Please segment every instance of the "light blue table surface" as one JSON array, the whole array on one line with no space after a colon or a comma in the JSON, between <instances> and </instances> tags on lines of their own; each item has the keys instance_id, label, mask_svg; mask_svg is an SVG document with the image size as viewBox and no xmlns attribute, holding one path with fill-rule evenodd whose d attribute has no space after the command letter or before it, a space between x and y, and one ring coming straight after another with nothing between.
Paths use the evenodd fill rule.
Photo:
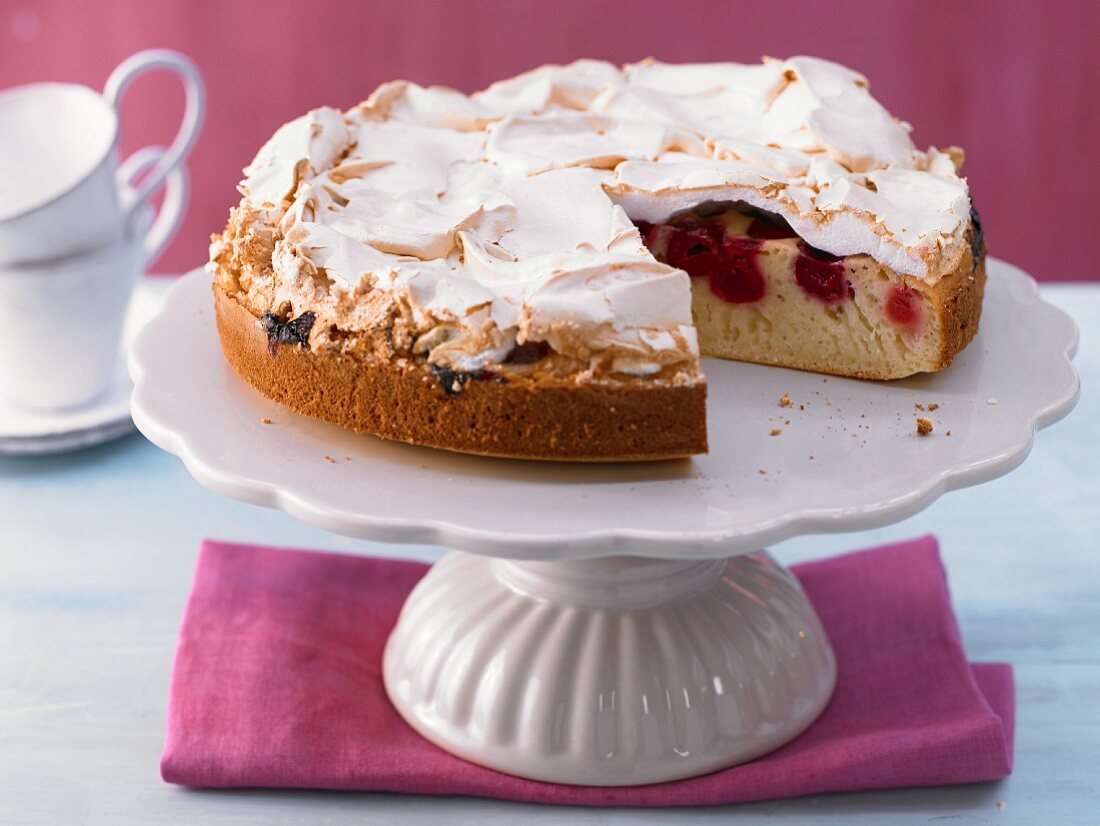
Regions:
<instances>
[{"instance_id":1,"label":"light blue table surface","mask_svg":"<svg viewBox=\"0 0 1100 826\"><path fill-rule=\"evenodd\" d=\"M405 797L396 795L245 791L199 793L168 786L158 776L167 687L177 628L203 537L335 550L357 547L381 555L435 559L440 548L374 545L329 535L284 515L215 496L192 480L179 461L135 435L98 448L56 457L0 459L0 823L452 823L537 820L574 824L625 822L925 823L932 821L1049 824L1100 824L1100 391L1100 286L1054 285L1042 294L1075 316L1083 332L1076 362L1084 383L1081 403L1068 419L1039 434L1032 456L1018 471L987 485L950 494L924 512L897 525L863 534L800 538L773 549L786 564L931 531L939 537L966 649L973 661L1009 661L1016 669L1018 708L1015 773L1004 782L968 786L835 795L702 810L583 810L520 805L474 799Z\"/></svg>"}]
</instances>

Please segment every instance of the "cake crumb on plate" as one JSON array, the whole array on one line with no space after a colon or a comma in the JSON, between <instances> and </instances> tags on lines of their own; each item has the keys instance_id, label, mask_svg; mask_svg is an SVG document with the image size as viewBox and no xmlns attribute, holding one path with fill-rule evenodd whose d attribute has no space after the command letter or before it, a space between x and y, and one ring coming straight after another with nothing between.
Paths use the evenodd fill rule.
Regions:
<instances>
[{"instance_id":1,"label":"cake crumb on plate","mask_svg":"<svg viewBox=\"0 0 1100 826\"><path fill-rule=\"evenodd\" d=\"M926 436L933 432L933 423L927 418L918 418L916 420L916 427L917 433L921 436Z\"/></svg>"}]
</instances>

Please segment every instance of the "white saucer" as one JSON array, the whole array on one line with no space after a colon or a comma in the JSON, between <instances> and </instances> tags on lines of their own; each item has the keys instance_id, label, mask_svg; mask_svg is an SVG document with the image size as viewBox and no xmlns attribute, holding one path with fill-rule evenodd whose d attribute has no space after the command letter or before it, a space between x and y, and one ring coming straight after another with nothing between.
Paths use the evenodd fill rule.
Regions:
<instances>
[{"instance_id":1,"label":"white saucer","mask_svg":"<svg viewBox=\"0 0 1100 826\"><path fill-rule=\"evenodd\" d=\"M127 314L123 335L124 346L120 350L117 367L111 384L92 403L76 408L55 411L24 408L0 400L0 454L34 455L64 452L98 445L130 433L135 429L130 414L130 395L133 387L126 370L128 345L137 329L156 312L163 295L173 278L142 279L135 289Z\"/></svg>"},{"instance_id":2,"label":"white saucer","mask_svg":"<svg viewBox=\"0 0 1100 826\"><path fill-rule=\"evenodd\" d=\"M59 452L96 445L128 433L133 429L129 406L129 397L132 386L125 373L123 355L112 383L96 401L80 408L58 411L43 411L23 408L0 402L0 453L17 454L41 454Z\"/></svg>"}]
</instances>

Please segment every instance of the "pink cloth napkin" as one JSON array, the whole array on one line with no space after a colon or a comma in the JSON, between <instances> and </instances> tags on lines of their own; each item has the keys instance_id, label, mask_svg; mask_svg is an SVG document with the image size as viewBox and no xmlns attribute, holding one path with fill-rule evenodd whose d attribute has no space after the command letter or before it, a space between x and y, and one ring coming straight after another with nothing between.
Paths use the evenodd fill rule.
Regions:
<instances>
[{"instance_id":1,"label":"pink cloth napkin","mask_svg":"<svg viewBox=\"0 0 1100 826\"><path fill-rule=\"evenodd\" d=\"M172 676L162 774L166 781L194 787L287 787L482 796L515 800L600 806L678 806L729 803L839 791L986 781L1007 776L1012 768L1014 691L1011 667L1001 664L968 664L963 653L935 540L925 538L794 567L830 636L838 658L839 680L833 699L821 718L794 742L754 762L694 779L632 788L574 787L519 779L468 763L435 747L407 726L387 701L380 675L382 648L406 595L427 569L420 563L205 542L181 632Z\"/></svg>"}]
</instances>

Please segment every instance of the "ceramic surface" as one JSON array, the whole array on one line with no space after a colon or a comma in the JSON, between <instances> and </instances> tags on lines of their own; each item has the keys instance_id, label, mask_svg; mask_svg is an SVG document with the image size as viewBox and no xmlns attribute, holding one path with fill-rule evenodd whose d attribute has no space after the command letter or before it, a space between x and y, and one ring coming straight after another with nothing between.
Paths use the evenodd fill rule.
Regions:
<instances>
[{"instance_id":1,"label":"ceramic surface","mask_svg":"<svg viewBox=\"0 0 1100 826\"><path fill-rule=\"evenodd\" d=\"M60 452L100 444L131 432L134 428L129 412L129 396L133 386L124 370L121 357L107 387L95 399L80 407L59 411L33 411L0 401L0 454L44 454Z\"/></svg>"},{"instance_id":2,"label":"ceramic surface","mask_svg":"<svg viewBox=\"0 0 1100 826\"><path fill-rule=\"evenodd\" d=\"M988 481L1015 468L1028 454L1036 430L1064 416L1078 399L1079 381L1071 362L1078 331L1067 315L1038 299L1034 281L1014 266L992 259L980 333L947 371L889 383L858 381L734 362L707 360L710 453L687 461L609 465L537 463L463 456L364 437L295 414L251 390L223 361L215 329L208 276L197 270L174 286L159 316L139 334L131 360L134 422L154 443L181 457L194 476L211 490L249 502L278 508L329 531L378 541L435 544L492 556L533 559L572 559L627 554L653 557L726 558L802 534L860 530L885 525L914 514L951 489ZM915 434L917 416L933 419L935 432L925 438ZM779 407L785 393L792 406Z\"/></svg>"},{"instance_id":3,"label":"ceramic surface","mask_svg":"<svg viewBox=\"0 0 1100 826\"><path fill-rule=\"evenodd\" d=\"M688 461L607 466L552 465L458 456L362 437L292 414L248 388L221 360L205 274L191 274L173 289L162 312L139 335L131 358L134 421L154 442L181 456L195 477L216 491L279 508L329 530L381 540L446 544L460 548L439 562L411 594L387 646L383 673L391 699L410 725L448 751L509 773L556 782L617 786L659 782L705 773L759 756L798 736L825 707L835 682L835 662L817 619L791 575L754 548L801 532L860 529L903 518L952 488L984 481L1012 469L1026 456L1036 429L1066 414L1078 396L1078 380L1070 362L1077 331L1066 315L1039 301L1032 279L1002 262L993 262L981 334L949 371L894 383L860 382L727 362L708 362L711 454ZM917 416L935 419L934 436L916 435Z\"/></svg>"},{"instance_id":4,"label":"ceramic surface","mask_svg":"<svg viewBox=\"0 0 1100 826\"><path fill-rule=\"evenodd\" d=\"M385 651L384 674L388 695L407 721L426 738L467 759L508 773L553 782L590 785L633 785L681 779L747 761L774 749L801 733L822 712L835 686L836 662L822 627L794 577L763 552L744 555L729 560L682 562L622 558L569 562L514 562L453 551L436 564L410 595Z\"/></svg>"},{"instance_id":5,"label":"ceramic surface","mask_svg":"<svg viewBox=\"0 0 1100 826\"><path fill-rule=\"evenodd\" d=\"M62 261L16 267L0 266L0 303L5 309L6 346L0 350L0 397L4 404L39 411L63 411L94 403L106 391L116 367L125 313L134 287L145 266L171 238L180 221L187 198L187 179L184 167L169 170L164 200L154 220L150 206L138 214L122 240L94 253L68 258ZM136 180L147 168L156 167L166 152L159 148L148 148L133 155L121 170L128 181Z\"/></svg>"},{"instance_id":6,"label":"ceramic surface","mask_svg":"<svg viewBox=\"0 0 1100 826\"><path fill-rule=\"evenodd\" d=\"M121 352L116 357L114 368L106 389L88 404L58 411L31 410L0 401L0 454L42 454L57 453L100 444L131 432L134 428L129 408L132 385L125 367L125 354ZM163 296L166 279L142 279L131 296L125 319L122 338L127 346L137 328L156 312Z\"/></svg>"},{"instance_id":7,"label":"ceramic surface","mask_svg":"<svg viewBox=\"0 0 1100 826\"><path fill-rule=\"evenodd\" d=\"M57 260L93 252L122 242L130 223L172 171L179 168L199 134L206 100L201 75L192 61L180 53L156 49L135 54L118 66L108 79L102 96L78 84L40 83L17 87L0 92L0 144L6 148L0 163L0 176L6 183L0 194L0 264L7 266ZM161 151L145 179L135 188L118 164L117 151L120 142L118 112L125 91L137 77L154 70L167 70L177 75L183 84L186 98L182 121L170 147Z\"/></svg>"}]
</instances>

